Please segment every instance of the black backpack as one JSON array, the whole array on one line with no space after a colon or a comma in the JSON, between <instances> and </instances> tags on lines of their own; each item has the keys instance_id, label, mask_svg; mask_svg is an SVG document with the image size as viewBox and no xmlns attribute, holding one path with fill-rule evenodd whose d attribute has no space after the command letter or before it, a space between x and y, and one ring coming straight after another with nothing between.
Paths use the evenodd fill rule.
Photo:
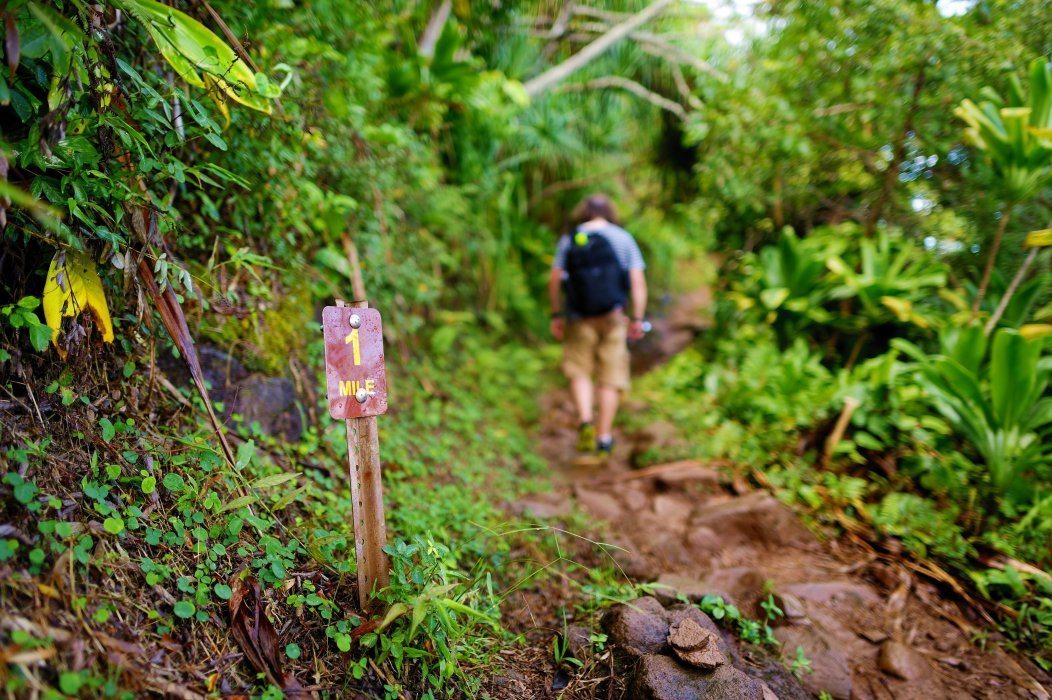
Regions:
<instances>
[{"instance_id":1,"label":"black backpack","mask_svg":"<svg viewBox=\"0 0 1052 700\"><path fill-rule=\"evenodd\" d=\"M571 237L569 249L566 256L565 269L567 275L564 286L569 310L575 314L584 317L592 317L604 315L615 309L626 305L629 288L627 272L622 269L610 240L598 232L576 231Z\"/></svg>"}]
</instances>

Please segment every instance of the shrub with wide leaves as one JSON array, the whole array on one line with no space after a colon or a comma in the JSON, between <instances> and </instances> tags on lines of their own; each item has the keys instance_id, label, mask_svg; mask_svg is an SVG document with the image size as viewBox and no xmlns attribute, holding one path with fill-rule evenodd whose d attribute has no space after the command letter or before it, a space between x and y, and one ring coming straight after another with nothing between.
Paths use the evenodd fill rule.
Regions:
<instances>
[{"instance_id":1,"label":"shrub with wide leaves","mask_svg":"<svg viewBox=\"0 0 1052 700\"><path fill-rule=\"evenodd\" d=\"M1047 483L1052 474L1052 399L1045 395L1052 369L1052 357L1042 355L1042 339L1028 339L1014 329L999 329L990 343L978 325L944 332L942 354L928 356L906 342L899 345L918 360L920 381L927 391L932 405L979 454L987 466L990 485L995 494L1020 502L1030 501L1034 493L1034 484Z\"/></svg>"}]
</instances>

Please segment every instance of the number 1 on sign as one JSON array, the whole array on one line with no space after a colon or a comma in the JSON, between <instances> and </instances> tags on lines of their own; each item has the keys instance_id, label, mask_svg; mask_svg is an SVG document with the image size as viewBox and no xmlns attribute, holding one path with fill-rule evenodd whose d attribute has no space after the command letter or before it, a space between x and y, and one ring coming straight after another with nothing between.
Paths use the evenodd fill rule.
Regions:
<instances>
[{"instance_id":1,"label":"number 1 on sign","mask_svg":"<svg viewBox=\"0 0 1052 700\"><path fill-rule=\"evenodd\" d=\"M351 344L353 353L353 362L356 367L361 365L359 333L359 329L354 329L345 337L345 344Z\"/></svg>"}]
</instances>

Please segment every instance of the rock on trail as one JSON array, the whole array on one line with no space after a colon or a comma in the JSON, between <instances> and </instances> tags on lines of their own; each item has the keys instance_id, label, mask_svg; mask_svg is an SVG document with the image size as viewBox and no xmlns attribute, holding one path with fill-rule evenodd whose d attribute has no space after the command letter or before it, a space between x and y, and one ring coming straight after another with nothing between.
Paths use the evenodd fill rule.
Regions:
<instances>
[{"instance_id":1,"label":"rock on trail","mask_svg":"<svg viewBox=\"0 0 1052 700\"><path fill-rule=\"evenodd\" d=\"M744 659L732 637L715 625L711 619L694 606L679 604L666 608L654 597L643 597L610 609L603 618L603 626L619 653L620 670L628 679L628 697L659 700L730 699L753 700L804 700L809 696L788 670L777 664L760 664ZM781 690L777 695L772 685Z\"/></svg>"}]
</instances>

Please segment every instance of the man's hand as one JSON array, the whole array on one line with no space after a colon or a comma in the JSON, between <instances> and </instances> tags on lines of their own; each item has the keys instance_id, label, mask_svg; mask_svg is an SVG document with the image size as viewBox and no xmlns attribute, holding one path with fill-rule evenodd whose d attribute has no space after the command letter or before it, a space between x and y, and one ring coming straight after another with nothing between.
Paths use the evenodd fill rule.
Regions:
<instances>
[{"instance_id":1,"label":"man's hand","mask_svg":"<svg viewBox=\"0 0 1052 700\"><path fill-rule=\"evenodd\" d=\"M561 342L563 340L565 328L565 319L562 317L556 317L551 319L550 324L550 330L553 336L556 340Z\"/></svg>"},{"instance_id":2,"label":"man's hand","mask_svg":"<svg viewBox=\"0 0 1052 700\"><path fill-rule=\"evenodd\" d=\"M634 341L638 340L644 337L645 333L644 321L640 319L641 320L632 320L630 323L627 334L628 339Z\"/></svg>"}]
</instances>

